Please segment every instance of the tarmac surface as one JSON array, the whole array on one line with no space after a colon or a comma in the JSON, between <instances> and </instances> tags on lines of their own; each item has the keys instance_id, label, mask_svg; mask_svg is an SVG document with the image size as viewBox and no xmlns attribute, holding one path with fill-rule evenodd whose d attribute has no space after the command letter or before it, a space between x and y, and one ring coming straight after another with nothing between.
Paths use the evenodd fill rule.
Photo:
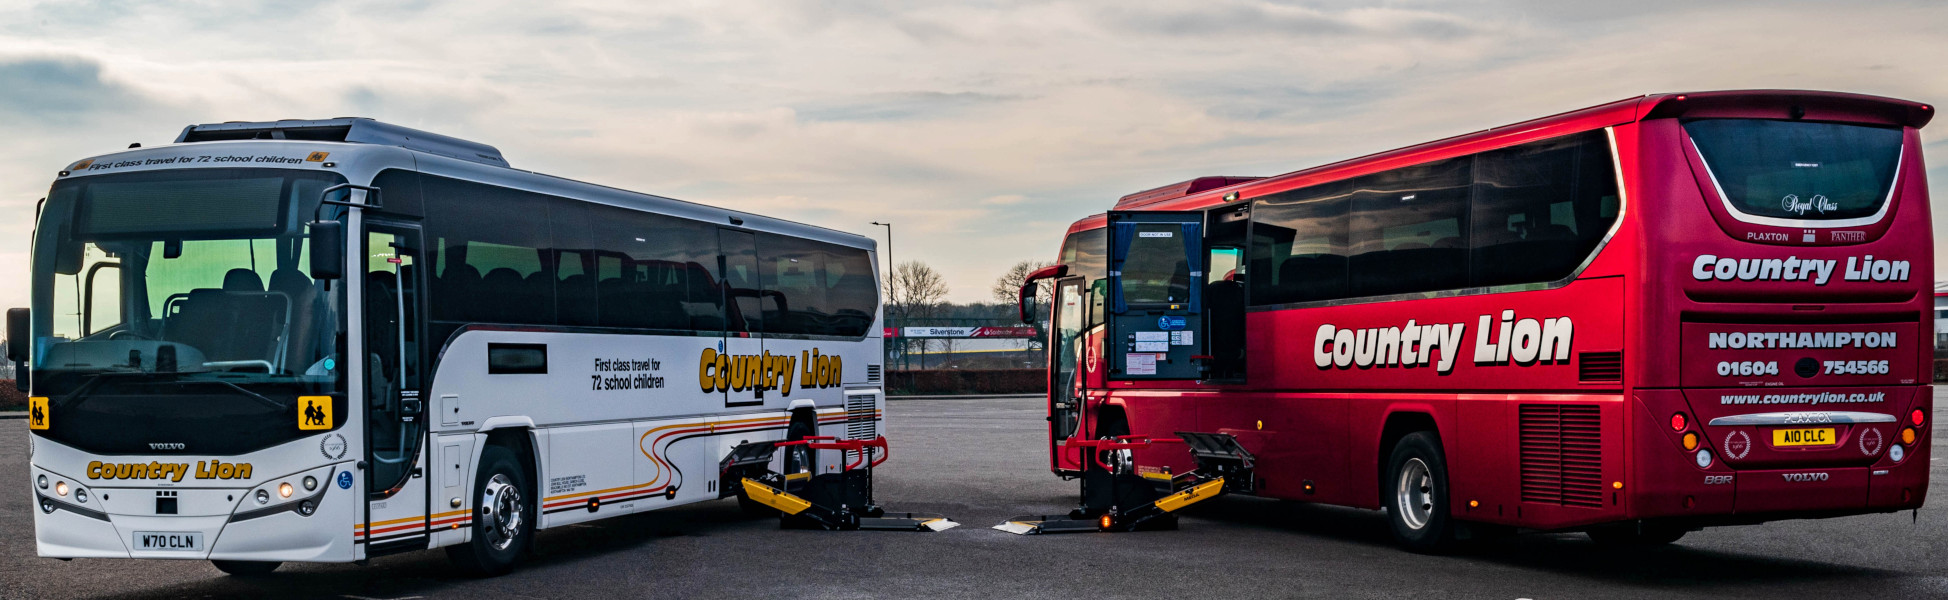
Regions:
<instances>
[{"instance_id":1,"label":"tarmac surface","mask_svg":"<svg viewBox=\"0 0 1948 600\"><path fill-rule=\"evenodd\" d=\"M1038 398L902 400L888 403L893 457L879 472L879 499L893 510L946 513L963 526L941 533L786 531L771 520L746 518L727 500L543 531L535 554L519 571L495 579L471 579L450 567L439 550L384 557L365 565L288 564L266 579L232 579L201 561L54 560L35 557L29 491L0 494L0 598L135 598L314 597L363 599L626 597L689 598L1261 598L1265 597L1526 598L1730 597L1735 598L1948 598L1948 475L1935 457L1930 504L1921 511L1712 529L1692 533L1673 546L1645 551L1612 551L1594 546L1581 534L1530 534L1475 544L1451 556L1420 556L1392 547L1383 513L1244 497L1219 498L1188 510L1179 531L1020 537L987 528L1012 515L1064 511L1074 503L1075 486L1047 473L1042 409ZM0 420L0 480L27 486L25 421ZM1937 391L1933 457L1946 456L1941 441L1947 394Z\"/></svg>"}]
</instances>

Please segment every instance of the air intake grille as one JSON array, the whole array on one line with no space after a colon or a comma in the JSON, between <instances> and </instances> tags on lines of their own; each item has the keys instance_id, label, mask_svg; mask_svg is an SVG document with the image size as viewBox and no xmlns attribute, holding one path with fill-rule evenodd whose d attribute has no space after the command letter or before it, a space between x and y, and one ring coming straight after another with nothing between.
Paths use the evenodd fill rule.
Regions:
<instances>
[{"instance_id":1,"label":"air intake grille","mask_svg":"<svg viewBox=\"0 0 1948 600\"><path fill-rule=\"evenodd\" d=\"M868 440L878 436L878 421L876 417L875 395L847 395L847 438L855 440Z\"/></svg>"},{"instance_id":2,"label":"air intake grille","mask_svg":"<svg viewBox=\"0 0 1948 600\"><path fill-rule=\"evenodd\" d=\"M877 383L881 382L882 376L882 365L873 364L867 366L867 383Z\"/></svg>"},{"instance_id":3,"label":"air intake grille","mask_svg":"<svg viewBox=\"0 0 1948 600\"><path fill-rule=\"evenodd\" d=\"M1519 408L1521 495L1522 501L1576 507L1601 508L1603 501L1601 437L1602 431L1599 407L1591 405L1524 404Z\"/></svg>"},{"instance_id":4,"label":"air intake grille","mask_svg":"<svg viewBox=\"0 0 1948 600\"><path fill-rule=\"evenodd\" d=\"M1622 378L1622 361L1620 352L1586 352L1579 354L1577 360L1579 368L1579 380L1586 382L1620 382Z\"/></svg>"}]
</instances>

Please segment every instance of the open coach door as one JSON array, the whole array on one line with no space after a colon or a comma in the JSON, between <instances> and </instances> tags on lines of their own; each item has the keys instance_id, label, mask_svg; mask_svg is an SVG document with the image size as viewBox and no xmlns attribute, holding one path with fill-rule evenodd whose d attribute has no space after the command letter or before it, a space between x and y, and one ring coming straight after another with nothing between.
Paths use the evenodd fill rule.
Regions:
<instances>
[{"instance_id":1,"label":"open coach door","mask_svg":"<svg viewBox=\"0 0 1948 600\"><path fill-rule=\"evenodd\" d=\"M1209 353L1199 351L1206 338L1203 311L1203 212L1109 212L1108 217L1109 266L1107 287L1105 352L1110 360L1108 378L1122 380L1203 380Z\"/></svg>"}]
</instances>

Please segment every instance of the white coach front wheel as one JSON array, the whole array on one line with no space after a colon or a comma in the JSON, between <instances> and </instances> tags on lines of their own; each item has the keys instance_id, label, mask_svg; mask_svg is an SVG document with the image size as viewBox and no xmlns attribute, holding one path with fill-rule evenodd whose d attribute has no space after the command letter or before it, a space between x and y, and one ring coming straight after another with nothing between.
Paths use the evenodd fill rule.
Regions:
<instances>
[{"instance_id":1,"label":"white coach front wheel","mask_svg":"<svg viewBox=\"0 0 1948 600\"><path fill-rule=\"evenodd\" d=\"M511 571L529 547L534 533L534 520L530 517L532 492L531 485L514 451L506 447L495 445L484 448L477 477L471 539L468 543L447 547L448 556L458 567L478 575L498 575Z\"/></svg>"}]
</instances>

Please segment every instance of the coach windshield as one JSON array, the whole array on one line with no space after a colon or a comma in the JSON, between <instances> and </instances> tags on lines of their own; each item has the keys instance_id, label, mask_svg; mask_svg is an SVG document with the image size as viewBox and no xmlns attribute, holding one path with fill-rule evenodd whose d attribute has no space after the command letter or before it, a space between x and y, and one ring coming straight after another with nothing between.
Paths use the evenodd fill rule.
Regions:
<instances>
[{"instance_id":1,"label":"coach windshield","mask_svg":"<svg viewBox=\"0 0 1948 600\"><path fill-rule=\"evenodd\" d=\"M247 452L297 436L297 398L343 391L336 349L344 288L307 276L307 228L324 189L344 180L336 175L265 169L202 169L110 175L63 180L54 186L39 219L32 272L33 349L31 366L35 395L50 397L57 415L43 435L87 451L106 453L149 452L151 442L182 443L185 451L215 454Z\"/></svg>"}]
</instances>

